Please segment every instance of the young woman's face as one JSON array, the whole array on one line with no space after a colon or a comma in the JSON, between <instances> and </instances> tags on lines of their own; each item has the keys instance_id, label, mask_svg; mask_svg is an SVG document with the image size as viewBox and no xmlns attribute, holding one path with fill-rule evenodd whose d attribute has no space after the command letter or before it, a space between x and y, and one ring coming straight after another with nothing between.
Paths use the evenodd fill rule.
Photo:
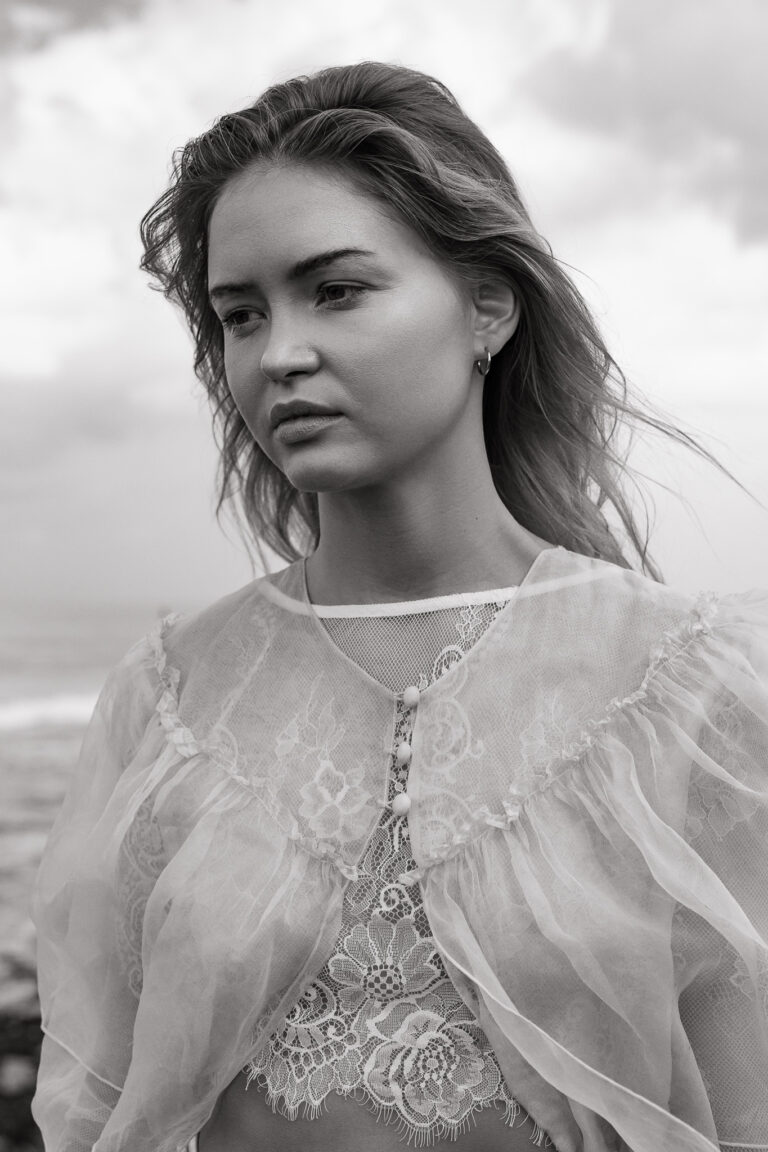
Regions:
<instances>
[{"instance_id":1,"label":"young woman's face","mask_svg":"<svg viewBox=\"0 0 768 1152\"><path fill-rule=\"evenodd\" d=\"M314 492L357 488L383 483L418 465L466 418L471 394L482 386L474 370L470 296L445 271L410 228L391 219L379 203L363 195L340 174L310 167L255 165L226 184L214 208L209 229L208 281L212 304L223 325L227 382L240 413L258 445L298 490ZM300 439L291 439L272 426L270 414L274 404L294 400L313 401L342 416ZM366 250L367 256L349 255L300 275L291 275L294 265L330 251L352 248Z\"/></svg>"}]
</instances>

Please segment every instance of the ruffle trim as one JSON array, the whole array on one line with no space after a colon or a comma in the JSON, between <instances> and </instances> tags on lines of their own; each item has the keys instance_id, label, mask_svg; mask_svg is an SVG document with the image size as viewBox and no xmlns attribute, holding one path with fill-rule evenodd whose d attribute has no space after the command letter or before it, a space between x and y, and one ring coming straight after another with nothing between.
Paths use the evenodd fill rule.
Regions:
<instances>
[{"instance_id":1,"label":"ruffle trim","mask_svg":"<svg viewBox=\"0 0 768 1152\"><path fill-rule=\"evenodd\" d=\"M651 683L662 668L703 636L712 634L712 624L719 610L719 599L713 591L704 591L699 594L688 616L676 628L664 631L662 642L654 651L640 686L626 698L615 698L607 705L602 717L587 721L578 740L564 747L556 762L562 764L577 760L594 745L602 730L611 724L615 715L635 705L648 697Z\"/></svg>"},{"instance_id":2,"label":"ruffle trim","mask_svg":"<svg viewBox=\"0 0 768 1152\"><path fill-rule=\"evenodd\" d=\"M661 641L654 651L640 685L629 696L613 698L599 716L585 722L578 737L564 746L541 770L540 781L522 793L510 788L509 799L502 800L502 812L493 812L485 808L476 813L476 822L455 835L443 851L432 855L427 866L445 861L463 849L466 844L493 829L508 829L518 823L526 806L577 766L585 754L598 743L617 716L648 698L654 681L661 670L704 637L712 634L714 622L719 612L722 597L709 589L699 593L685 618L677 626L664 632ZM168 630L182 617L180 613L170 613L160 619L146 637L162 687L156 710L168 740L182 756L191 757L206 751L214 756L218 746L199 739L182 721L178 712L179 670L168 664L163 640ZM268 804L267 809L289 837L318 859L333 863L348 879L355 880L357 869L335 853L331 844L312 840L301 833L294 822L287 828ZM222 764L228 775L263 803L263 799L250 781L237 772L234 765ZM410 883L422 880L422 870L417 869L409 874Z\"/></svg>"},{"instance_id":3,"label":"ruffle trim","mask_svg":"<svg viewBox=\"0 0 768 1152\"><path fill-rule=\"evenodd\" d=\"M469 829L457 834L443 852L432 857L430 863L443 862L461 850L467 843L493 829L508 829L519 821L527 805L578 765L584 755L599 742L605 731L614 722L617 715L634 707L648 698L654 681L661 670L703 637L713 634L713 624L719 612L722 597L710 590L704 590L698 594L688 614L679 625L662 633L663 639L653 652L644 676L638 688L626 698L616 697L606 706L601 715L585 722L578 737L567 744L542 768L540 782L523 793L509 787L510 799L502 801L503 812L481 811L478 815L485 828L479 832Z\"/></svg>"},{"instance_id":4,"label":"ruffle trim","mask_svg":"<svg viewBox=\"0 0 768 1152\"><path fill-rule=\"evenodd\" d=\"M163 641L168 630L182 617L180 613L171 613L162 617L148 634L146 639L153 656L153 662L162 686L162 692L155 706L162 726L170 743L184 756L189 757L196 755L204 750L205 745L197 739L192 731L182 723L178 713L178 688L180 680L180 671L167 663L167 657Z\"/></svg>"},{"instance_id":5,"label":"ruffle trim","mask_svg":"<svg viewBox=\"0 0 768 1152\"><path fill-rule=\"evenodd\" d=\"M514 1122L519 1115L529 1116L516 1100L499 1097L494 1100L476 1101L462 1121L453 1123L446 1120L440 1120L423 1127L416 1127L398 1110L396 1105L382 1105L363 1084L347 1090L331 1089L339 1095L353 1100L374 1114L377 1122L386 1125L394 1124L398 1135L407 1144L419 1148L432 1146L439 1141L447 1139L453 1141L471 1130L476 1121L477 1114L500 1103L504 1105L504 1124L514 1128ZM326 1097L316 1104L306 1102L289 1106L281 1092L270 1089L264 1073L251 1073L246 1083L246 1089L253 1081L263 1093L272 1111L290 1121L300 1118L306 1120L316 1120L327 1110ZM530 1117L535 1126L529 1141L532 1147L553 1148L553 1144L545 1130Z\"/></svg>"},{"instance_id":6,"label":"ruffle trim","mask_svg":"<svg viewBox=\"0 0 768 1152\"><path fill-rule=\"evenodd\" d=\"M650 684L662 667L705 634L711 634L713 621L718 612L720 599L714 591L700 592L686 619L678 626L663 633L664 639L654 652L640 686L626 698L616 697L607 705L602 716L586 722L578 739L565 746L550 763L563 765L580 758L596 741L601 731L611 723L615 714L632 706L647 697ZM147 642L153 654L156 671L164 689L156 705L161 723L172 743L186 756L196 755L207 747L206 743L197 739L192 731L182 722L178 713L178 687L180 680L180 670L168 664L163 641L166 633L182 616L178 613L170 613L160 619L147 636ZM505 805L506 812L500 817L489 816L487 823L501 821L501 826L514 821L519 815L520 804L546 787L546 783L522 797L514 804ZM544 770L546 775L551 776L551 765Z\"/></svg>"}]
</instances>

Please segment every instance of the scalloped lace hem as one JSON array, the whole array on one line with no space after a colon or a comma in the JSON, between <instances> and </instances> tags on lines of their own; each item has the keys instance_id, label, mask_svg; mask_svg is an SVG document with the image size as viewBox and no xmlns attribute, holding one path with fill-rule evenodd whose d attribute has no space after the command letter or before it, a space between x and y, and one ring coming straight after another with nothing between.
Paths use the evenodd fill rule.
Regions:
<instances>
[{"instance_id":1,"label":"scalloped lace hem","mask_svg":"<svg viewBox=\"0 0 768 1152\"><path fill-rule=\"evenodd\" d=\"M504 1110L503 1122L510 1128L521 1113L526 1119L528 1115L517 1101L503 1097L475 1101L469 1111L461 1121L438 1120L423 1127L416 1127L400 1112L395 1104L385 1105L376 1100L363 1084L347 1089L332 1088L318 1104L305 1101L295 1105L288 1105L281 1093L270 1088L263 1074L258 1074L247 1082L255 1082L273 1112L292 1122L298 1118L312 1120L319 1118L327 1109L326 1100L332 1093L351 1099L374 1114L377 1123L394 1124L398 1135L406 1144L416 1147L430 1147L440 1140L456 1140L475 1125L478 1113L502 1103ZM533 1147L555 1148L546 1131L531 1117L534 1127L530 1140Z\"/></svg>"}]
</instances>

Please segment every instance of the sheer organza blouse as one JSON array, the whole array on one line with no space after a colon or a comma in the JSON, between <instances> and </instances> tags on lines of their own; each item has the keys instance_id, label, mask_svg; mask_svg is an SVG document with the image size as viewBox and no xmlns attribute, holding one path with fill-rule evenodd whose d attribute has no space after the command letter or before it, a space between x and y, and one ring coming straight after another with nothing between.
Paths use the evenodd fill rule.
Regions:
<instances>
[{"instance_id":1,"label":"sheer organza blouse","mask_svg":"<svg viewBox=\"0 0 768 1152\"><path fill-rule=\"evenodd\" d=\"M684 594L627 569L558 547L544 551L477 641L419 693L410 742L408 829L420 899L446 976L487 1037L507 1086L561 1152L768 1148L768 591ZM177 1152L203 1126L221 1092L267 1045L332 954L343 926L344 899L391 798L391 756L404 695L342 652L309 602L302 563L252 582L197 614L166 617L116 665L102 690L64 806L49 839L35 891L40 993L45 1034L34 1111L51 1152Z\"/></svg>"}]
</instances>

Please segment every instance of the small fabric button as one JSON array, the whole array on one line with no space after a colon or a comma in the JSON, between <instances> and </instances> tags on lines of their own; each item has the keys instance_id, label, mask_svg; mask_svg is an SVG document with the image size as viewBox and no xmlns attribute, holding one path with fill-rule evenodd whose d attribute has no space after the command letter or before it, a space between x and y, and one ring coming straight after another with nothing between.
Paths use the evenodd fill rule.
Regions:
<instances>
[{"instance_id":1,"label":"small fabric button","mask_svg":"<svg viewBox=\"0 0 768 1152\"><path fill-rule=\"evenodd\" d=\"M408 686L403 693L403 702L408 709L413 708L418 704L420 697L420 692L417 686Z\"/></svg>"},{"instance_id":2,"label":"small fabric button","mask_svg":"<svg viewBox=\"0 0 768 1152\"><path fill-rule=\"evenodd\" d=\"M397 749L397 760L400 765L409 764L411 757L411 745L407 742L402 742Z\"/></svg>"},{"instance_id":3,"label":"small fabric button","mask_svg":"<svg viewBox=\"0 0 768 1152\"><path fill-rule=\"evenodd\" d=\"M508 823L513 823L519 819L521 811L521 804L505 800L503 802L503 806L506 814Z\"/></svg>"},{"instance_id":4,"label":"small fabric button","mask_svg":"<svg viewBox=\"0 0 768 1152\"><path fill-rule=\"evenodd\" d=\"M391 805L393 814L399 817L404 816L409 812L411 805L410 797L404 791L395 795Z\"/></svg>"}]
</instances>

